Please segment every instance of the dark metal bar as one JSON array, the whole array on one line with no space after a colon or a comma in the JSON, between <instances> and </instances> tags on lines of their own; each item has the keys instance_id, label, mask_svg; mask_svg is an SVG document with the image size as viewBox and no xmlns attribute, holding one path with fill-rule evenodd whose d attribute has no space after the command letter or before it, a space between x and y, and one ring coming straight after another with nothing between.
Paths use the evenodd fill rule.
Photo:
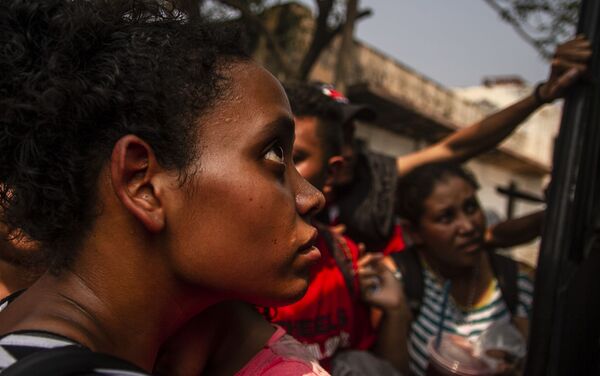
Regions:
<instances>
[{"instance_id":1,"label":"dark metal bar","mask_svg":"<svg viewBox=\"0 0 600 376\"><path fill-rule=\"evenodd\" d=\"M600 208L600 184L600 112L600 94L598 86L600 71L598 56L600 49L600 0L583 0L580 13L579 31L585 34L591 41L595 51L591 63L593 84L578 88L566 101L559 135L557 140L547 214L544 228L536 281L528 358L524 374L529 376L578 375L598 374L600 362L600 271L600 251L594 225Z\"/></svg>"}]
</instances>

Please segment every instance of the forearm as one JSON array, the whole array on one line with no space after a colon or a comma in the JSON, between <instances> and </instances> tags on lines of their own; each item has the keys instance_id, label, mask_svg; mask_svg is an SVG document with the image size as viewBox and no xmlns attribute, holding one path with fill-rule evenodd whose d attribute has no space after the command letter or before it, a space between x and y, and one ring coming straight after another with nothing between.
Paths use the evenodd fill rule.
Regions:
<instances>
[{"instance_id":1,"label":"forearm","mask_svg":"<svg viewBox=\"0 0 600 376\"><path fill-rule=\"evenodd\" d=\"M495 113L472 125L457 131L441 141L439 145L448 150L448 157L449 161L462 162L486 151L490 150L496 146L507 137L525 120L536 110L539 108L540 104L533 95L529 95L521 100L506 108Z\"/></svg>"},{"instance_id":2,"label":"forearm","mask_svg":"<svg viewBox=\"0 0 600 376\"><path fill-rule=\"evenodd\" d=\"M429 163L450 162L463 162L486 151L490 150L496 146L513 132L517 126L521 123L540 106L532 94L506 108L474 124L456 131L437 143L419 151L399 157L397 161L398 176L403 176L415 168Z\"/></svg>"},{"instance_id":3,"label":"forearm","mask_svg":"<svg viewBox=\"0 0 600 376\"><path fill-rule=\"evenodd\" d=\"M497 224L487 229L485 242L488 246L493 248L500 247L511 247L532 241L541 234L545 211L543 210L522 217L505 221Z\"/></svg>"},{"instance_id":4,"label":"forearm","mask_svg":"<svg viewBox=\"0 0 600 376\"><path fill-rule=\"evenodd\" d=\"M409 361L408 350L408 338L410 329L410 325L412 321L412 315L408 308L406 307L401 309L384 311L378 329L378 335L374 350L377 355L387 360L396 368L404 374L408 374L408 365Z\"/></svg>"}]
</instances>

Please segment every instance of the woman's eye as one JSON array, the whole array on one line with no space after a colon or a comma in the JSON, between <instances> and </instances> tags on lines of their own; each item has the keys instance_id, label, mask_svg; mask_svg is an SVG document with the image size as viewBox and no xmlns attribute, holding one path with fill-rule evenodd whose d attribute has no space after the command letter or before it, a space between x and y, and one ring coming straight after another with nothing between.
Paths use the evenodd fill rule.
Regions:
<instances>
[{"instance_id":1,"label":"woman's eye","mask_svg":"<svg viewBox=\"0 0 600 376\"><path fill-rule=\"evenodd\" d=\"M444 212L446 213L443 213L437 217L437 222L441 223L446 224L450 223L453 219L453 213L449 212Z\"/></svg>"},{"instance_id":2,"label":"woman's eye","mask_svg":"<svg viewBox=\"0 0 600 376\"><path fill-rule=\"evenodd\" d=\"M273 162L281 164L285 164L284 152L282 147L279 145L275 144L268 150L264 157L266 159Z\"/></svg>"},{"instance_id":3,"label":"woman's eye","mask_svg":"<svg viewBox=\"0 0 600 376\"><path fill-rule=\"evenodd\" d=\"M475 212L479 210L479 206L477 202L468 202L465 206L465 212L469 214L475 213Z\"/></svg>"}]
</instances>

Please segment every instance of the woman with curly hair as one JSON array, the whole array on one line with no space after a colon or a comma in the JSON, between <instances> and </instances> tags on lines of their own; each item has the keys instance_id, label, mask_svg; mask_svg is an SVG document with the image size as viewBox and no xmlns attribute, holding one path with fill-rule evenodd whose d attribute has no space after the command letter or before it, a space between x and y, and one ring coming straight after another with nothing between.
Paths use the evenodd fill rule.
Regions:
<instances>
[{"instance_id":1,"label":"woman with curly hair","mask_svg":"<svg viewBox=\"0 0 600 376\"><path fill-rule=\"evenodd\" d=\"M316 234L308 219L323 206L323 196L297 173L291 159L294 125L287 98L278 81L250 60L239 47L239 34L190 21L166 11L154 2L35 0L11 0L0 3L0 169L0 203L8 231L18 230L43 247L50 261L50 270L17 297L4 302L0 318L0 370L23 364L23 356L75 347L92 354L107 353L118 369L131 368L150 372L161 345L196 315L220 301L240 300L263 306L275 306L296 301L308 288L308 269L321 256L313 244ZM92 367L97 374L110 373ZM270 339L263 333L256 338Z\"/></svg>"}]
</instances>

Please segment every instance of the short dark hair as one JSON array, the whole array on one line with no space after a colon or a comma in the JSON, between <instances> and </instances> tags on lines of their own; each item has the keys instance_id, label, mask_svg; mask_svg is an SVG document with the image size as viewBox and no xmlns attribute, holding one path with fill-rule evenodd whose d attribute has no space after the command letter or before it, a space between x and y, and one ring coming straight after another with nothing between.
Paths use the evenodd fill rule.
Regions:
<instances>
[{"instance_id":1,"label":"short dark hair","mask_svg":"<svg viewBox=\"0 0 600 376\"><path fill-rule=\"evenodd\" d=\"M317 84L295 82L283 84L289 100L293 114L297 117L315 117L318 121L317 134L322 144L326 158L336 155L340 155L343 142L343 137L339 104L323 93L321 88Z\"/></svg>"},{"instance_id":2,"label":"short dark hair","mask_svg":"<svg viewBox=\"0 0 600 376\"><path fill-rule=\"evenodd\" d=\"M186 168L196 155L197 126L194 121L217 101L228 86L221 69L226 63L249 58L242 49L239 32L200 22L193 22L163 7L155 0L97 0L81 1L59 0L9 0L0 2L0 177L0 203L4 212L3 219L11 229L20 229L54 253L54 266L66 265L98 212L95 187L100 170L109 157L116 140L128 134L135 134L150 144L163 167L179 170L183 176Z\"/></svg>"},{"instance_id":3,"label":"short dark hair","mask_svg":"<svg viewBox=\"0 0 600 376\"><path fill-rule=\"evenodd\" d=\"M452 177L457 177L463 179L475 189L479 189L479 185L473 174L464 169L461 165L454 163L431 163L416 168L401 178L398 182L398 211L401 217L409 221L413 226L418 227L419 223L424 211L424 202L432 193L438 183L446 180Z\"/></svg>"}]
</instances>

